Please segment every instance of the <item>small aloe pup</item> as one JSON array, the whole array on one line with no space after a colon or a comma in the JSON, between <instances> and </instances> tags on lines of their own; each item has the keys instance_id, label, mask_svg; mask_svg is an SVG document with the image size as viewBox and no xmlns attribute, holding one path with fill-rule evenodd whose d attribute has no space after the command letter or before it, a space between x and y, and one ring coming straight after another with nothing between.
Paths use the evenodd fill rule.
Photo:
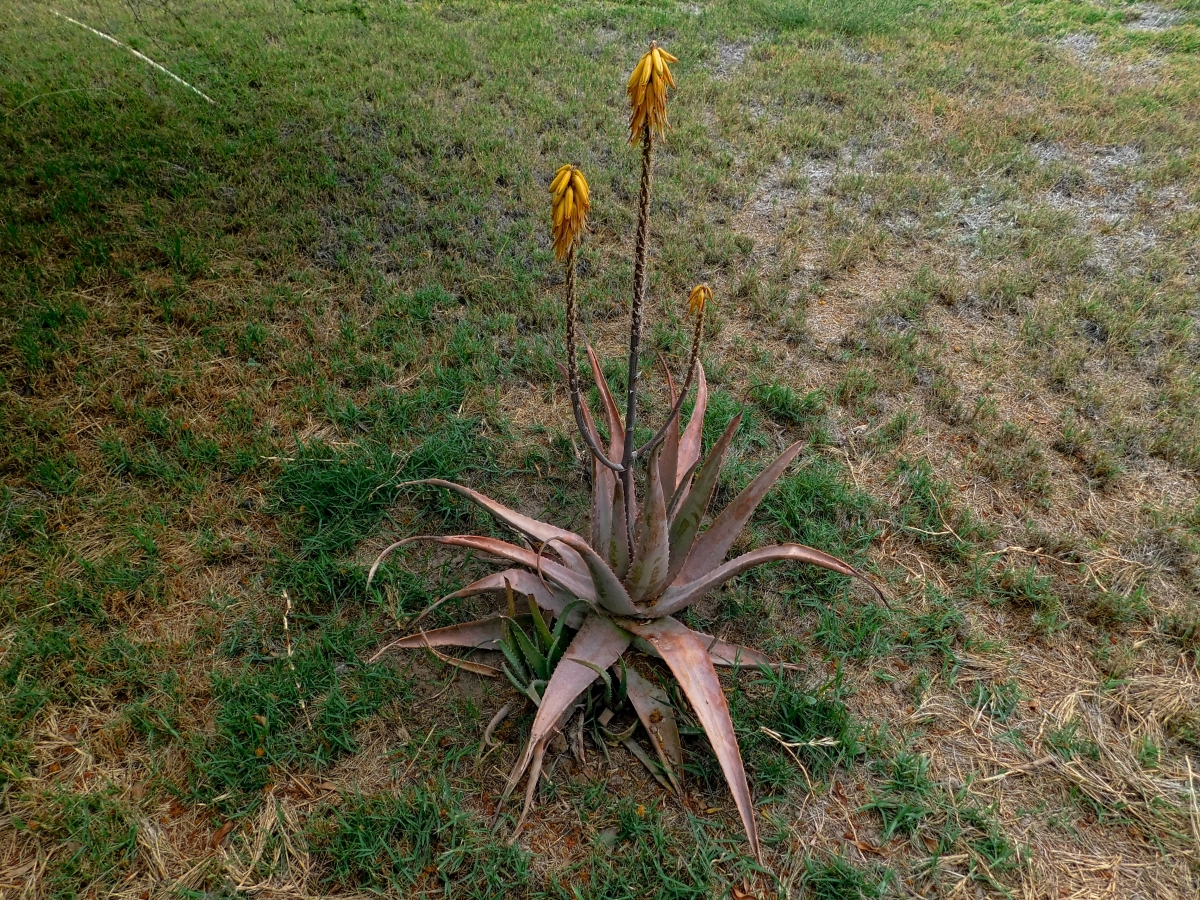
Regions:
<instances>
[{"instance_id":1,"label":"small aloe pup","mask_svg":"<svg viewBox=\"0 0 1200 900\"><path fill-rule=\"evenodd\" d=\"M679 791L683 772L679 733L674 712L664 694L623 659L631 648L662 659L676 679L717 755L756 858L761 858L750 793L728 708L714 666L773 664L762 653L692 631L674 615L733 577L764 563L792 560L868 581L850 565L819 550L794 543L764 547L725 561L726 554L764 496L802 449L797 442L757 476L704 530L700 530L723 462L742 417L736 415L702 461L700 450L708 387L698 357L706 306L713 294L706 285L695 286L688 299L695 330L685 377L679 391L668 371L665 382L672 406L665 422L642 447L635 444L640 333L645 290L652 140L665 126L667 88L675 85L668 66L675 58L652 43L629 79L631 143L643 148L628 356L629 375L624 418L590 347L586 351L602 404L608 445L582 398L577 360L575 251L583 236L591 198L583 173L573 165L561 166L551 184L554 249L565 266L567 376L576 425L592 457L592 507L588 537L526 516L466 487L438 479L423 482L459 492L516 532L524 545L473 535L411 537L387 547L372 567L369 579L392 550L413 541L427 541L482 552L514 566L483 578L433 604L416 621L445 601L490 592L517 591L576 631L540 690L530 736L507 781L505 799L528 772L523 822L533 800L547 743L567 722L592 684L609 670L622 679L627 696L648 733L671 785ZM379 650L444 646L501 649L511 633L512 616L500 616L410 635ZM697 388L694 409L684 428L679 413L694 380ZM645 469L640 499L634 470Z\"/></svg>"}]
</instances>

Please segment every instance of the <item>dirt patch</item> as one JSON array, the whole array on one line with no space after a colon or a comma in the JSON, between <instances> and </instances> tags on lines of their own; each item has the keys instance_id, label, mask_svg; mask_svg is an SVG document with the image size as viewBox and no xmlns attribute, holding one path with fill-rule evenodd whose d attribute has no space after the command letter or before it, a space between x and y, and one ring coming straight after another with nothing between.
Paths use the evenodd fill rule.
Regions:
<instances>
[{"instance_id":1,"label":"dirt patch","mask_svg":"<svg viewBox=\"0 0 1200 900\"><path fill-rule=\"evenodd\" d=\"M1062 38L1058 43L1061 48L1080 62L1086 62L1090 60L1099 44L1098 40L1094 35L1075 33Z\"/></svg>"},{"instance_id":2,"label":"dirt patch","mask_svg":"<svg viewBox=\"0 0 1200 900\"><path fill-rule=\"evenodd\" d=\"M728 42L722 41L717 44L717 60L713 67L713 74L720 79L729 78L739 70L744 64L748 54L753 49L753 44L746 42Z\"/></svg>"},{"instance_id":3,"label":"dirt patch","mask_svg":"<svg viewBox=\"0 0 1200 900\"><path fill-rule=\"evenodd\" d=\"M1161 32L1181 23L1184 17L1181 12L1174 10L1168 10L1156 4L1138 4L1130 11L1137 17L1125 24L1128 30L1146 32Z\"/></svg>"}]
</instances>

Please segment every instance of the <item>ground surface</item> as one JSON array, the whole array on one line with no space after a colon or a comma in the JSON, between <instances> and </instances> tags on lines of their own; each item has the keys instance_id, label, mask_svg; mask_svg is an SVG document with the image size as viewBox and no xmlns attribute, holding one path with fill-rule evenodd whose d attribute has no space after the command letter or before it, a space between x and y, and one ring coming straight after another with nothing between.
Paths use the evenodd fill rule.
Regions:
<instances>
[{"instance_id":1,"label":"ground surface","mask_svg":"<svg viewBox=\"0 0 1200 900\"><path fill-rule=\"evenodd\" d=\"M67 2L58 10L132 45L214 98L212 105L129 54L36 5L3 0L0 25L0 896L165 897L363 895L486 897L870 896L1195 898L1200 882L1200 570L1198 312L1200 5L1176 3L866 0L525 4L345 1ZM781 568L741 580L693 609L690 621L804 665L782 681L744 672L727 681L758 807L769 875L756 872L707 744L688 738L688 798L674 801L625 753L554 756L532 825L513 848L487 828L497 791L530 721L528 711L499 730L503 746L477 762L482 727L512 691L415 653L371 666L361 661L402 620L487 566L414 550L367 589L364 565L394 535L490 527L460 501L396 485L433 473L462 480L560 524L584 527L587 485L561 380L561 276L548 251L546 183L561 161L577 161L593 182L593 230L582 250L585 328L618 384L637 160L624 143L623 77L652 37L679 56L670 138L657 157L650 350L683 352L687 288L706 279L717 293L704 359L714 390L710 438L743 403L747 416L718 503L793 439L812 443L748 528L743 545L797 539L855 559L889 588L891 611L839 580ZM444 623L491 607L484 601L445 611ZM790 754L763 727L802 744Z\"/></svg>"}]
</instances>

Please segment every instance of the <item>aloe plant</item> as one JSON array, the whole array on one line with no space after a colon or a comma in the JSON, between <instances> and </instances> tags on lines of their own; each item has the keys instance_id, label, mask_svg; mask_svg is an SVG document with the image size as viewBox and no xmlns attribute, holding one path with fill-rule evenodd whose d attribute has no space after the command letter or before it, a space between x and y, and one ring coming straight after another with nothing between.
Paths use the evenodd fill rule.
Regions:
<instances>
[{"instance_id":1,"label":"aloe plant","mask_svg":"<svg viewBox=\"0 0 1200 900\"><path fill-rule=\"evenodd\" d=\"M674 790L682 790L682 754L676 716L664 693L627 664L623 656L632 648L661 659L674 675L711 744L728 783L755 858L761 858L751 796L733 726L715 666L773 665L763 653L691 630L674 615L735 576L764 563L788 561L810 564L873 584L848 563L812 547L795 544L770 545L727 560L728 551L762 499L802 449L796 442L766 468L702 531L702 525L722 465L742 418L737 415L701 461L701 438L708 394L704 371L698 361L708 286L696 286L688 300L696 327L681 391L666 373L670 411L663 426L640 448L632 438L638 403L641 322L644 305L652 138L665 122L666 87L675 85L665 64L675 59L652 44L629 80L632 143L642 143L642 173L635 255L625 414L623 418L590 345L586 350L607 426L607 443L582 397L576 357L575 249L585 231L590 195L581 170L570 164L559 169L551 185L555 251L566 264L567 378L577 427L592 457L592 512L588 536L531 518L465 486L436 478L418 482L454 491L477 504L522 537L527 546L482 535L412 536L386 547L370 570L369 581L390 552L416 540L473 550L513 564L439 600L415 619L413 625L443 602L489 592L513 590L532 598L534 608L577 630L565 649L556 645L564 633L542 635L541 674L548 675L535 689L537 708L529 739L508 777L502 800L528 775L522 823L531 806L548 741L565 726L581 697L608 670L623 674L622 684ZM502 650L519 640L508 616L497 616L403 637L379 650L447 646ZM681 423L681 408L694 380L697 398L686 426ZM645 469L640 498L634 469ZM532 619L539 632L548 626L539 614ZM564 650L553 666L545 654Z\"/></svg>"}]
</instances>

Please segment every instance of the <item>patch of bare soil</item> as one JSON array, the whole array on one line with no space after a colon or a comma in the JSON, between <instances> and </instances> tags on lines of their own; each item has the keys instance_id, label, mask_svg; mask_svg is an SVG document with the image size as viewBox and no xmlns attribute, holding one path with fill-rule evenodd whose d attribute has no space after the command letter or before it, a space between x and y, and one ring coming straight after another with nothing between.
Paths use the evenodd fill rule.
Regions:
<instances>
[{"instance_id":1,"label":"patch of bare soil","mask_svg":"<svg viewBox=\"0 0 1200 900\"><path fill-rule=\"evenodd\" d=\"M1179 24L1183 21L1183 14L1177 10L1170 10L1153 3L1135 4L1130 11L1135 18L1127 22L1126 27L1133 31L1159 32L1164 31Z\"/></svg>"}]
</instances>

